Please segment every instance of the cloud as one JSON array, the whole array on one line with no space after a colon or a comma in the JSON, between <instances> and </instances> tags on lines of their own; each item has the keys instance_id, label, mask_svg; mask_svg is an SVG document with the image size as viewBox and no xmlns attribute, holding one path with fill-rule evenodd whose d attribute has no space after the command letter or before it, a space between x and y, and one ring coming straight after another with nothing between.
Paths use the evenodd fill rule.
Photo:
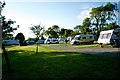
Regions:
<instances>
[{"instance_id":1,"label":"cloud","mask_svg":"<svg viewBox=\"0 0 120 80\"><path fill-rule=\"evenodd\" d=\"M85 10L81 11L79 15L78 16L77 15L78 19L83 20L87 17L90 17L90 14L89 14L91 10L91 7L89 10Z\"/></svg>"}]
</instances>

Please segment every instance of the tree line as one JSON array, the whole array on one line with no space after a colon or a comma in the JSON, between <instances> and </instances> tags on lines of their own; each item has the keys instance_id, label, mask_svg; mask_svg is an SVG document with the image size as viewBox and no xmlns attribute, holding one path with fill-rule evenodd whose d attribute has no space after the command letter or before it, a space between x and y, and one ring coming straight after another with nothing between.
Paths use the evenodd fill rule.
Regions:
<instances>
[{"instance_id":1,"label":"tree line","mask_svg":"<svg viewBox=\"0 0 120 80\"><path fill-rule=\"evenodd\" d=\"M75 27L74 28L75 31L78 32L83 33L81 34L86 34L91 33L97 35L99 35L101 31L113 29L119 28L120 27L117 23L117 17L116 12L118 11L117 6L117 4L116 3L112 3L108 2L107 4L99 6L100 7L92 8L90 14L89 12L90 16L91 17L86 17L83 21L82 25L78 25Z\"/></svg>"}]
</instances>

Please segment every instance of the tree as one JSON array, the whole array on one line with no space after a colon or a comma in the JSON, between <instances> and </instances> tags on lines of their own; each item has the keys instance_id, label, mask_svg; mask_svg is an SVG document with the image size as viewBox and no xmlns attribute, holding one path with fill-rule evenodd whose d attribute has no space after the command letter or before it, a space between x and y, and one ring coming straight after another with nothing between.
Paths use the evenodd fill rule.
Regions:
<instances>
[{"instance_id":1,"label":"tree","mask_svg":"<svg viewBox=\"0 0 120 80\"><path fill-rule=\"evenodd\" d=\"M45 33L48 37L53 38L58 38L59 37L59 33L60 31L59 26L55 25L52 25L54 26L47 28L49 29L45 31Z\"/></svg>"},{"instance_id":2,"label":"tree","mask_svg":"<svg viewBox=\"0 0 120 80\"><path fill-rule=\"evenodd\" d=\"M43 27L40 25L33 25L35 26L31 26L30 29L31 31L32 29L32 31L36 36L36 37L38 40L36 41L38 41L40 36L42 33L42 29L44 32L44 27ZM38 53L38 44L37 42L36 53L37 55Z\"/></svg>"},{"instance_id":3,"label":"tree","mask_svg":"<svg viewBox=\"0 0 120 80\"><path fill-rule=\"evenodd\" d=\"M105 5L104 5L94 8L93 7L90 13L91 16L90 17L92 21L92 25L94 25L96 29L95 29L97 33L96 34L98 35L102 29L103 28L110 22L108 21L114 21L116 17L115 12L117 10L116 7L118 5L114 4L113 4L109 2L110 3L108 3Z\"/></svg>"},{"instance_id":4,"label":"tree","mask_svg":"<svg viewBox=\"0 0 120 80\"><path fill-rule=\"evenodd\" d=\"M55 32L59 33L60 31L60 29L58 25L53 25L52 28Z\"/></svg>"},{"instance_id":5,"label":"tree","mask_svg":"<svg viewBox=\"0 0 120 80\"><path fill-rule=\"evenodd\" d=\"M25 35L24 37L23 33L19 33L15 36L15 40L18 39L20 43L21 44L25 39Z\"/></svg>"},{"instance_id":6,"label":"tree","mask_svg":"<svg viewBox=\"0 0 120 80\"><path fill-rule=\"evenodd\" d=\"M67 39L68 36L73 36L74 35L74 31L69 29L66 29L64 35Z\"/></svg>"},{"instance_id":7,"label":"tree","mask_svg":"<svg viewBox=\"0 0 120 80\"><path fill-rule=\"evenodd\" d=\"M66 30L68 30L63 28L62 28L59 33L59 34L61 37L65 37L65 35L64 35Z\"/></svg>"},{"instance_id":8,"label":"tree","mask_svg":"<svg viewBox=\"0 0 120 80\"><path fill-rule=\"evenodd\" d=\"M81 25L76 25L76 27L74 27L74 31L77 33L78 33L82 32L80 31Z\"/></svg>"},{"instance_id":9,"label":"tree","mask_svg":"<svg viewBox=\"0 0 120 80\"><path fill-rule=\"evenodd\" d=\"M5 16L0 15L0 17L1 21L0 28L2 27L1 31L2 29L1 33L2 31L2 39L7 38L5 37L10 37L14 34L11 34L16 30L18 30L16 29L20 26L18 26L14 28L13 27L12 25L16 22L14 21L13 21L10 19L7 21L5 17ZM11 67L9 57L8 59L8 55L5 48L5 46L2 42L2 46L3 54L5 58L8 70L9 71L11 71ZM3 9L6 4L4 1L3 4L0 0L0 14L1 14L2 9Z\"/></svg>"},{"instance_id":10,"label":"tree","mask_svg":"<svg viewBox=\"0 0 120 80\"><path fill-rule=\"evenodd\" d=\"M6 20L5 16L4 16L1 14L2 10L6 4L4 1L3 4L0 0L0 13L1 15L0 16L2 29L2 38L4 39L8 37L13 37L13 34L15 30L18 30L16 29L20 27L19 26L18 24L17 27L13 27L13 24L16 22L11 20L12 19Z\"/></svg>"},{"instance_id":11,"label":"tree","mask_svg":"<svg viewBox=\"0 0 120 80\"><path fill-rule=\"evenodd\" d=\"M63 37L67 38L69 36L75 36L76 34L73 30L67 29L62 28L60 31L60 33L59 33L61 37Z\"/></svg>"},{"instance_id":12,"label":"tree","mask_svg":"<svg viewBox=\"0 0 120 80\"><path fill-rule=\"evenodd\" d=\"M10 18L7 22L5 16L0 17L2 18L2 38L4 39L8 37L10 38L13 37L13 34L15 30L18 30L16 29L20 26L15 27L15 29L12 25L16 22L14 20L13 22Z\"/></svg>"},{"instance_id":13,"label":"tree","mask_svg":"<svg viewBox=\"0 0 120 80\"><path fill-rule=\"evenodd\" d=\"M91 22L90 18L85 18L83 21L82 26L80 28L81 33L85 34L90 33L92 32L90 28Z\"/></svg>"},{"instance_id":14,"label":"tree","mask_svg":"<svg viewBox=\"0 0 120 80\"><path fill-rule=\"evenodd\" d=\"M114 22L109 24L108 24L106 28L103 30L108 30L113 29L120 28L120 26L116 24L118 23Z\"/></svg>"}]
</instances>

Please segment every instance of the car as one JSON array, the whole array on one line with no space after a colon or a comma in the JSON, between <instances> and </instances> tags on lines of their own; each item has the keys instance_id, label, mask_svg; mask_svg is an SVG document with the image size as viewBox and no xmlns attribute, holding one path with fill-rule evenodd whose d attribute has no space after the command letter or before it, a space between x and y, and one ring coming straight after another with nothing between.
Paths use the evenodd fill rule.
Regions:
<instances>
[{"instance_id":1,"label":"car","mask_svg":"<svg viewBox=\"0 0 120 80\"><path fill-rule=\"evenodd\" d=\"M44 44L45 40L39 40L35 43Z\"/></svg>"},{"instance_id":2,"label":"car","mask_svg":"<svg viewBox=\"0 0 120 80\"><path fill-rule=\"evenodd\" d=\"M31 40L25 42L29 45L35 44L35 41Z\"/></svg>"},{"instance_id":3,"label":"car","mask_svg":"<svg viewBox=\"0 0 120 80\"><path fill-rule=\"evenodd\" d=\"M55 38L51 38L53 39L50 38L48 39L46 39L44 43L49 44L55 44L59 43L59 40Z\"/></svg>"}]
</instances>

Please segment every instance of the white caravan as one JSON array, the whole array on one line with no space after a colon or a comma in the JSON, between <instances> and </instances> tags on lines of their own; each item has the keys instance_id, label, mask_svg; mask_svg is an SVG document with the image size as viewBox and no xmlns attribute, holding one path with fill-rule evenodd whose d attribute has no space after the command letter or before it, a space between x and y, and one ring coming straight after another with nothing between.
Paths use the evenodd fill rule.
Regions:
<instances>
[{"instance_id":1,"label":"white caravan","mask_svg":"<svg viewBox=\"0 0 120 80\"><path fill-rule=\"evenodd\" d=\"M78 45L84 43L93 43L94 41L94 35L92 34L79 34L81 35L77 35L72 39L71 44L74 45L74 44Z\"/></svg>"},{"instance_id":2,"label":"white caravan","mask_svg":"<svg viewBox=\"0 0 120 80\"><path fill-rule=\"evenodd\" d=\"M101 30L100 35L98 39L98 43L101 44L114 44L115 40L117 43L120 43L120 28L118 28L116 29L104 31L102 31Z\"/></svg>"},{"instance_id":3,"label":"white caravan","mask_svg":"<svg viewBox=\"0 0 120 80\"><path fill-rule=\"evenodd\" d=\"M56 38L47 38L44 42L44 43L49 44L55 44L59 43L59 40Z\"/></svg>"}]
</instances>

